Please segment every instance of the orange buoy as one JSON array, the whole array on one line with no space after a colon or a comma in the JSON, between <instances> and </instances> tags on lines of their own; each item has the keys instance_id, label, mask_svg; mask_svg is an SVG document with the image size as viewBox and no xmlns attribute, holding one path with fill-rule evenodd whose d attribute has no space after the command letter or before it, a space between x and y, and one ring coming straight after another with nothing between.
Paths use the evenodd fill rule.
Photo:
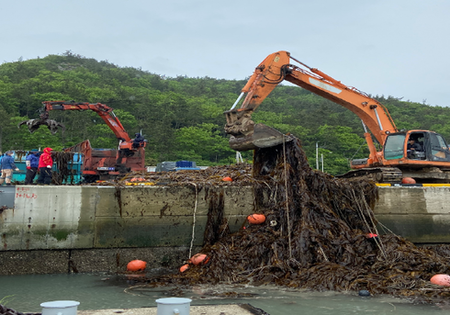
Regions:
<instances>
[{"instance_id":1,"label":"orange buoy","mask_svg":"<svg viewBox=\"0 0 450 315\"><path fill-rule=\"evenodd\" d=\"M179 272L183 272L189 269L189 264L184 264L186 265L181 266L179 270L181 271Z\"/></svg>"},{"instance_id":2,"label":"orange buoy","mask_svg":"<svg viewBox=\"0 0 450 315\"><path fill-rule=\"evenodd\" d=\"M130 180L131 182L138 181L145 181L145 179L141 177L135 177Z\"/></svg>"},{"instance_id":3,"label":"orange buoy","mask_svg":"<svg viewBox=\"0 0 450 315\"><path fill-rule=\"evenodd\" d=\"M413 178L409 177L405 177L403 178L402 179L402 184L415 184L416 182Z\"/></svg>"},{"instance_id":4,"label":"orange buoy","mask_svg":"<svg viewBox=\"0 0 450 315\"><path fill-rule=\"evenodd\" d=\"M221 179L223 180L221 181L225 181L232 182L233 181L231 177L225 177Z\"/></svg>"},{"instance_id":5,"label":"orange buoy","mask_svg":"<svg viewBox=\"0 0 450 315\"><path fill-rule=\"evenodd\" d=\"M144 270L146 267L147 262L140 260L132 260L134 261L130 261L127 266L127 270L132 271L137 271Z\"/></svg>"},{"instance_id":6,"label":"orange buoy","mask_svg":"<svg viewBox=\"0 0 450 315\"><path fill-rule=\"evenodd\" d=\"M193 263L191 264L197 265L204 264L208 263L210 259L207 255L199 253L191 257L190 260Z\"/></svg>"},{"instance_id":7,"label":"orange buoy","mask_svg":"<svg viewBox=\"0 0 450 315\"><path fill-rule=\"evenodd\" d=\"M450 275L446 274L435 274L430 280L431 283L442 286L449 287L450 287Z\"/></svg>"},{"instance_id":8,"label":"orange buoy","mask_svg":"<svg viewBox=\"0 0 450 315\"><path fill-rule=\"evenodd\" d=\"M252 224L260 224L264 223L266 219L265 215L261 214L252 214L247 217L247 220Z\"/></svg>"}]
</instances>

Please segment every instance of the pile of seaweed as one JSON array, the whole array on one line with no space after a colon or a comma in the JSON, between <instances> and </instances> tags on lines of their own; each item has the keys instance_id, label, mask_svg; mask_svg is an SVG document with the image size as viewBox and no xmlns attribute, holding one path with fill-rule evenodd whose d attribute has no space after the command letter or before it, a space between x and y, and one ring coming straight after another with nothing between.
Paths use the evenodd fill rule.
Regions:
<instances>
[{"instance_id":1,"label":"pile of seaweed","mask_svg":"<svg viewBox=\"0 0 450 315\"><path fill-rule=\"evenodd\" d=\"M56 185L71 184L75 184L76 180L75 176L77 171L74 168L74 157L75 153L69 152L55 152L55 151L51 153L53 159L56 164L57 172L52 172L52 184Z\"/></svg>"},{"instance_id":2,"label":"pile of seaweed","mask_svg":"<svg viewBox=\"0 0 450 315\"><path fill-rule=\"evenodd\" d=\"M372 211L378 196L378 191L375 183L361 180L338 179L310 168L299 141L295 140L273 148L255 150L253 171L256 212L266 215L266 221L259 225L250 225L232 234L223 232L219 239L215 233L205 233L205 245L200 252L210 257L206 264L200 265L190 264L188 271L145 280L148 286L208 284L246 284L255 285L274 284L286 287L315 290L352 291L368 290L372 295L383 294L409 298L418 303L448 302L450 289L431 284L429 280L434 274L450 273L450 247L442 247L438 250L417 246L393 233L378 233L376 220ZM217 229L225 223L211 215L208 222L207 231ZM218 210L210 207L210 214ZM219 201L216 208L223 209ZM217 239L210 239L212 234Z\"/></svg>"},{"instance_id":3,"label":"pile of seaweed","mask_svg":"<svg viewBox=\"0 0 450 315\"><path fill-rule=\"evenodd\" d=\"M116 186L120 187L124 186L155 185L174 186L183 185L191 183L195 183L200 188L206 187L227 186L239 186L252 185L259 181L252 176L252 168L251 164L238 164L234 165L216 166L206 168L203 170L186 170L162 172L131 172L116 180L111 180L88 184L98 186ZM227 177L231 178L231 181L223 181Z\"/></svg>"}]
</instances>

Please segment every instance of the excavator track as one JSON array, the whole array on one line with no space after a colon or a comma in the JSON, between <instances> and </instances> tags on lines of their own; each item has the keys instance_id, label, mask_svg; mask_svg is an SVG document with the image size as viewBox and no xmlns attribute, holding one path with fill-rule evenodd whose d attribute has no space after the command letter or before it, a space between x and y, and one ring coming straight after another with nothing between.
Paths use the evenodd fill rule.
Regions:
<instances>
[{"instance_id":1,"label":"excavator track","mask_svg":"<svg viewBox=\"0 0 450 315\"><path fill-rule=\"evenodd\" d=\"M426 167L427 168L413 169L402 169L403 175L405 177L409 177L413 178L418 183L450 183L450 169L446 168Z\"/></svg>"},{"instance_id":2,"label":"excavator track","mask_svg":"<svg viewBox=\"0 0 450 315\"><path fill-rule=\"evenodd\" d=\"M373 168L365 168L361 169L353 170L345 174L336 176L336 177L341 178L353 178L364 179L374 181L377 183L383 183L398 184L402 182L403 174L401 170L397 168L393 167L375 167Z\"/></svg>"}]
</instances>

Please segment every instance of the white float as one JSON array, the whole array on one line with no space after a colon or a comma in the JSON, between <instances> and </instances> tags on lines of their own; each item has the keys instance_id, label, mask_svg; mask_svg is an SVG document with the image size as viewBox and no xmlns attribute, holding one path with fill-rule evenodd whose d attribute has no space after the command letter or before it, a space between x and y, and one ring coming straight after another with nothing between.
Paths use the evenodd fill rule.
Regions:
<instances>
[{"instance_id":1,"label":"white float","mask_svg":"<svg viewBox=\"0 0 450 315\"><path fill-rule=\"evenodd\" d=\"M172 297L170 298L164 298L156 300L157 306L157 315L190 315L190 302L193 300L186 298L178 298Z\"/></svg>"},{"instance_id":2,"label":"white float","mask_svg":"<svg viewBox=\"0 0 450 315\"><path fill-rule=\"evenodd\" d=\"M40 305L42 308L42 315L76 315L77 313L77 308L80 303L81 302L73 301L68 301L62 300L64 301L53 301L41 303Z\"/></svg>"}]
</instances>

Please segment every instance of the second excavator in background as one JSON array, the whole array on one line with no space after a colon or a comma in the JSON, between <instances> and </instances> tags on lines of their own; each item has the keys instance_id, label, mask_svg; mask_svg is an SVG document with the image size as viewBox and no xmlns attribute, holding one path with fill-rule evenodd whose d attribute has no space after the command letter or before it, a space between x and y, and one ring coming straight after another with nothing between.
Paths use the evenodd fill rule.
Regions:
<instances>
[{"instance_id":1,"label":"second excavator in background","mask_svg":"<svg viewBox=\"0 0 450 315\"><path fill-rule=\"evenodd\" d=\"M368 158L350 161L350 166L353 170L340 177L363 177L381 183L401 183L403 178L411 177L418 183L450 183L450 151L445 139L438 133L427 130L398 130L386 107L366 94L352 87L347 86L319 70L308 66L292 57L289 52L279 51L268 56L259 64L243 89L241 94L229 111L225 112L226 120L225 131L230 135L229 146L237 151L243 151L271 147L292 140L292 136L287 136L274 129L262 124L255 124L252 119L252 114L277 85L285 80L334 102L352 111L361 119L364 130L364 136L370 152ZM420 145L421 150L408 150L408 143L411 139ZM240 107L236 109L238 102L246 95ZM375 142L379 144L381 149L377 149Z\"/></svg>"},{"instance_id":2,"label":"second excavator in background","mask_svg":"<svg viewBox=\"0 0 450 315\"><path fill-rule=\"evenodd\" d=\"M98 149L92 148L89 140L86 140L72 147L64 149L64 152L81 153L82 157L82 175L85 182L94 182L98 180L109 180L132 171L141 171L145 170L145 147L147 142L140 133L136 133L136 137L131 139L118 118L114 113L112 108L102 103L94 103L67 101L45 101L40 118L21 122L18 127L26 123L31 133L35 131L42 125L46 125L53 135L59 128L64 129L64 125L53 120L49 119L49 111L58 110L68 110L83 111L90 110L95 112L100 116L113 132L118 140L118 149Z\"/></svg>"}]
</instances>

